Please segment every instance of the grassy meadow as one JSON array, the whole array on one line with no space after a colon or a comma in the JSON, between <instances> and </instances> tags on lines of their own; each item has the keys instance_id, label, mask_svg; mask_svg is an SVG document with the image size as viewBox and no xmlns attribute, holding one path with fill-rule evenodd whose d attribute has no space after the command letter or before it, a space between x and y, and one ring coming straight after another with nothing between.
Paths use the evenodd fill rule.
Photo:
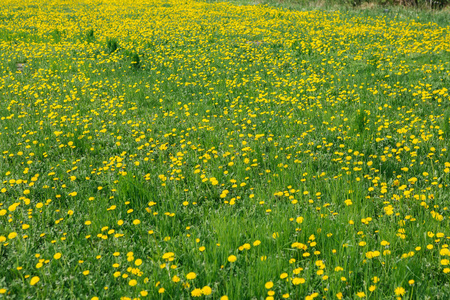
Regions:
<instances>
[{"instance_id":1,"label":"grassy meadow","mask_svg":"<svg viewBox=\"0 0 450 300\"><path fill-rule=\"evenodd\" d=\"M408 15L320 10L290 10L264 5L165 0L22 0L3 0L0 9L0 299L356 299L448 299L450 295L450 154L450 24L422 20L420 12Z\"/></svg>"}]
</instances>

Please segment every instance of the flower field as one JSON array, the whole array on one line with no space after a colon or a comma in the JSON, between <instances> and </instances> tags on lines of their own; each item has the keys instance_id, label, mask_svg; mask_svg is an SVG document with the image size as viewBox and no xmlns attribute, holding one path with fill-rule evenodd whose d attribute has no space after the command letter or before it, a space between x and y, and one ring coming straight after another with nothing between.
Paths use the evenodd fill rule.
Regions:
<instances>
[{"instance_id":1,"label":"flower field","mask_svg":"<svg viewBox=\"0 0 450 300\"><path fill-rule=\"evenodd\" d=\"M450 152L450 28L417 19L402 20L393 15L367 17L341 12L280 10L268 6L167 0L22 0L3 0L0 7L0 299L320 299L448 299L450 295Z\"/></svg>"}]
</instances>

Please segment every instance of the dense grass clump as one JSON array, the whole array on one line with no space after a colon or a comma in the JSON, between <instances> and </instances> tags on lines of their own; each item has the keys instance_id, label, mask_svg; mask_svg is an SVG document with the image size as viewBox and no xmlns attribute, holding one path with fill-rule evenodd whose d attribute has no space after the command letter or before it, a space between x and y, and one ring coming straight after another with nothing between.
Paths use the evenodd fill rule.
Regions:
<instances>
[{"instance_id":1,"label":"dense grass clump","mask_svg":"<svg viewBox=\"0 0 450 300\"><path fill-rule=\"evenodd\" d=\"M449 205L450 69L450 27L410 15L278 9L270 6L159 0L101 0L63 1L7 0L0 3L0 239L0 299L135 299L187 299L200 297L214 299L399 299L447 299L450 295Z\"/></svg>"},{"instance_id":2,"label":"dense grass clump","mask_svg":"<svg viewBox=\"0 0 450 300\"><path fill-rule=\"evenodd\" d=\"M107 38L106 47L107 49L110 54L114 53L119 47L118 41L117 40L113 38L109 38L108 40Z\"/></svg>"}]
</instances>

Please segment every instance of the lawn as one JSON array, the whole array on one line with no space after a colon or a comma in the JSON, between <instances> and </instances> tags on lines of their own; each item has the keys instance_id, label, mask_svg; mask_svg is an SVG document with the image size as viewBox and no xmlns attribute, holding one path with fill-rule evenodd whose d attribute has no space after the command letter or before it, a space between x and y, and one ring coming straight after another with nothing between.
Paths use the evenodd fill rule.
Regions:
<instances>
[{"instance_id":1,"label":"lawn","mask_svg":"<svg viewBox=\"0 0 450 300\"><path fill-rule=\"evenodd\" d=\"M0 299L286 299L448 299L450 295L450 210L450 24L431 22L428 12L392 13L388 11L306 10L238 3L161 0L3 0L0 7Z\"/></svg>"}]
</instances>

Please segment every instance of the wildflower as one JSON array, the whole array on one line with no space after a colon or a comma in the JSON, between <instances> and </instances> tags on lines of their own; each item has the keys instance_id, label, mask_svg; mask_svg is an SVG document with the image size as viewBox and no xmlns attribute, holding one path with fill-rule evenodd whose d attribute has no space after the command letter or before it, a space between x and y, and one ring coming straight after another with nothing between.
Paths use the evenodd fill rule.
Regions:
<instances>
[{"instance_id":1,"label":"wildflower","mask_svg":"<svg viewBox=\"0 0 450 300\"><path fill-rule=\"evenodd\" d=\"M238 258L234 255L230 255L228 258L228 261L232 263L236 261L237 259Z\"/></svg>"},{"instance_id":2,"label":"wildflower","mask_svg":"<svg viewBox=\"0 0 450 300\"><path fill-rule=\"evenodd\" d=\"M188 280L192 280L196 278L197 275L193 272L191 272L187 274L186 277Z\"/></svg>"},{"instance_id":3,"label":"wildflower","mask_svg":"<svg viewBox=\"0 0 450 300\"><path fill-rule=\"evenodd\" d=\"M38 276L34 276L34 278L33 276L30 282L30 285L34 286L35 285L40 281L40 278Z\"/></svg>"},{"instance_id":4,"label":"wildflower","mask_svg":"<svg viewBox=\"0 0 450 300\"><path fill-rule=\"evenodd\" d=\"M143 298L144 297L148 295L148 291L144 290L140 292L140 294Z\"/></svg>"},{"instance_id":5,"label":"wildflower","mask_svg":"<svg viewBox=\"0 0 450 300\"><path fill-rule=\"evenodd\" d=\"M405 293L405 289L402 287L397 287L394 292L395 292L395 295L399 296L403 296Z\"/></svg>"},{"instance_id":6,"label":"wildflower","mask_svg":"<svg viewBox=\"0 0 450 300\"><path fill-rule=\"evenodd\" d=\"M303 278L293 278L292 280L292 284L296 285L305 283L305 279Z\"/></svg>"},{"instance_id":7,"label":"wildflower","mask_svg":"<svg viewBox=\"0 0 450 300\"><path fill-rule=\"evenodd\" d=\"M137 281L134 279L133 279L129 281L129 285L132 286L136 286L137 285Z\"/></svg>"},{"instance_id":8,"label":"wildflower","mask_svg":"<svg viewBox=\"0 0 450 300\"><path fill-rule=\"evenodd\" d=\"M205 295L210 295L212 293L212 289L208 286L204 286L202 289L202 293Z\"/></svg>"},{"instance_id":9,"label":"wildflower","mask_svg":"<svg viewBox=\"0 0 450 300\"><path fill-rule=\"evenodd\" d=\"M194 297L200 297L202 294L202 290L198 288L195 289L191 291L191 296Z\"/></svg>"},{"instance_id":10,"label":"wildflower","mask_svg":"<svg viewBox=\"0 0 450 300\"><path fill-rule=\"evenodd\" d=\"M172 252L168 252L168 253L163 254L162 258L165 260L169 260L174 259L172 258L176 255Z\"/></svg>"}]
</instances>

